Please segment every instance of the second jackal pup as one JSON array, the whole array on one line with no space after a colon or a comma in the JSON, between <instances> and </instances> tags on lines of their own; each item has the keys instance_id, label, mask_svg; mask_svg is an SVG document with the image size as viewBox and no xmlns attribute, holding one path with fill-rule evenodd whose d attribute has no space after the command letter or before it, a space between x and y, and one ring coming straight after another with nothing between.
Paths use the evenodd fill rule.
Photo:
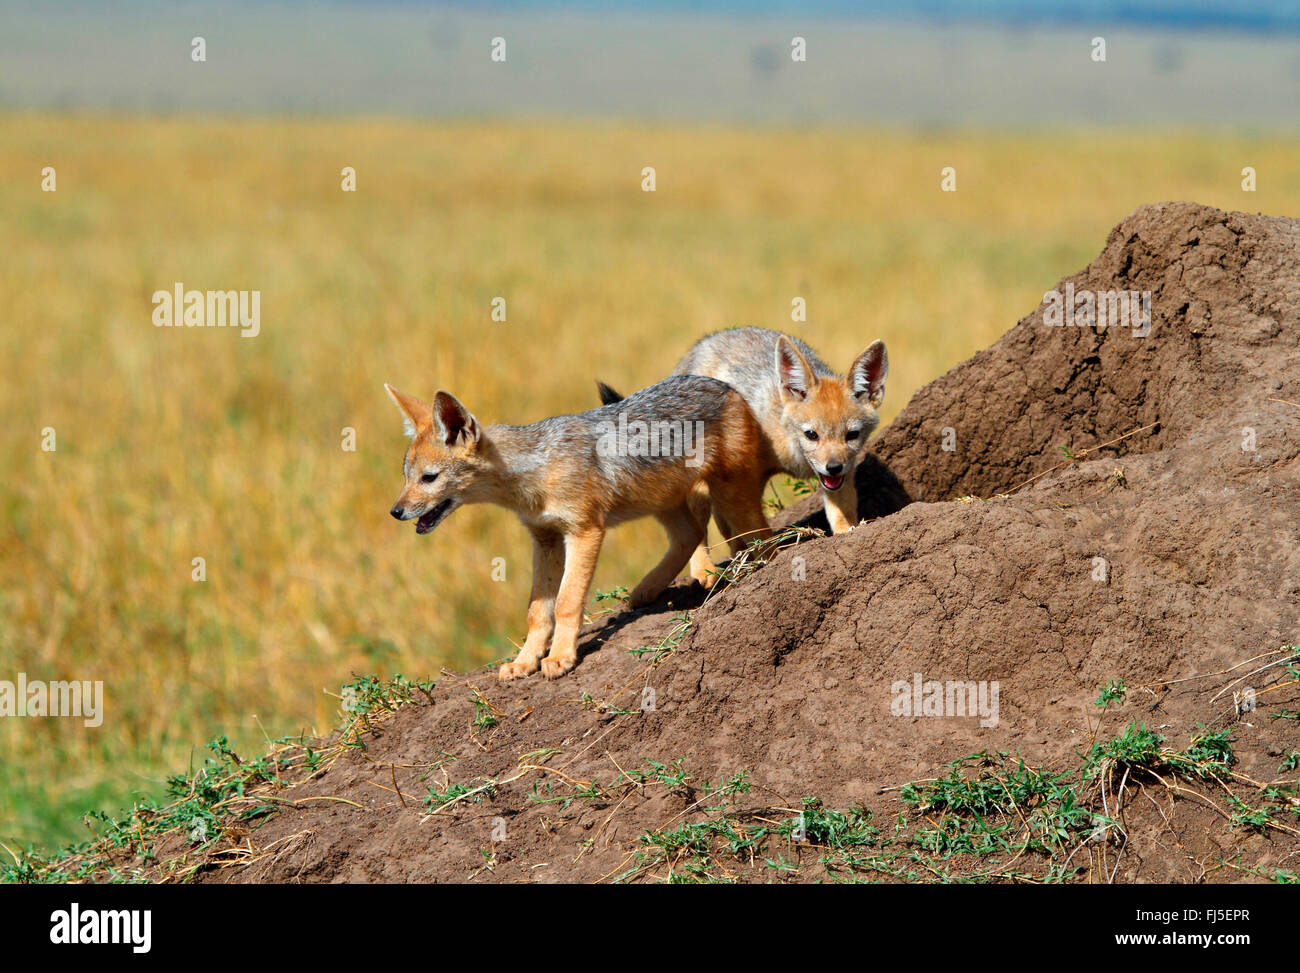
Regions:
<instances>
[{"instance_id":1,"label":"second jackal pup","mask_svg":"<svg viewBox=\"0 0 1300 973\"><path fill-rule=\"evenodd\" d=\"M843 378L831 370L810 347L795 337L756 327L740 327L710 334L695 344L676 366L673 373L709 376L728 383L742 394L761 426L764 477L782 472L801 478L816 477L824 492L824 507L833 534L844 533L858 523L858 501L853 472L865 452L867 440L878 424L877 410L882 403L889 364L884 342L876 340L855 360ZM708 586L715 576L706 546L702 546L691 562L692 576ZM713 511L725 537L739 533L737 526L728 522L725 512ZM618 393L601 383L601 398L607 403L618 400Z\"/></svg>"},{"instance_id":2,"label":"second jackal pup","mask_svg":"<svg viewBox=\"0 0 1300 973\"><path fill-rule=\"evenodd\" d=\"M770 535L761 507L761 489L767 475L761 464L760 430L744 399L724 382L701 376L674 376L616 403L576 415L553 417L527 426L482 425L451 393L438 391L431 405L384 386L405 417L411 441L404 458L405 485L390 513L399 520L416 520L416 533L428 534L462 504L490 502L515 511L534 540L533 575L526 641L515 659L498 670L502 681L541 671L548 679L564 675L577 664L576 640L601 544L608 528L645 515L655 516L669 533L669 551L629 595L633 607L653 601L686 565L706 534L708 510L693 509L687 499L704 483L715 509L737 528L757 537Z\"/></svg>"}]
</instances>

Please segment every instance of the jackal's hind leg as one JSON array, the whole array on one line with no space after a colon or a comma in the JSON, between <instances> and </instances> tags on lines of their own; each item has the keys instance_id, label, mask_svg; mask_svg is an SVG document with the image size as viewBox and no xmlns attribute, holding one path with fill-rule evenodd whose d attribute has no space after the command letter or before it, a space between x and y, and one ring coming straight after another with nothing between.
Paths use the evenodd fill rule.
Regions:
<instances>
[{"instance_id":1,"label":"jackal's hind leg","mask_svg":"<svg viewBox=\"0 0 1300 973\"><path fill-rule=\"evenodd\" d=\"M728 541L732 555L738 554L755 541L771 537L772 531L764 514L762 502L762 490L765 482L732 481L711 484L711 494L713 498L714 516Z\"/></svg>"},{"instance_id":2,"label":"jackal's hind leg","mask_svg":"<svg viewBox=\"0 0 1300 973\"><path fill-rule=\"evenodd\" d=\"M659 563L642 579L629 596L628 603L630 607L641 607L655 600L687 565L705 537L705 531L688 503L656 516L668 533L669 549Z\"/></svg>"},{"instance_id":3,"label":"jackal's hind leg","mask_svg":"<svg viewBox=\"0 0 1300 973\"><path fill-rule=\"evenodd\" d=\"M689 559L689 576L709 590L718 580L717 568L710 555L708 543L708 526L712 507L706 485L702 481L692 492L688 500L688 506L701 531L701 540Z\"/></svg>"}]
</instances>

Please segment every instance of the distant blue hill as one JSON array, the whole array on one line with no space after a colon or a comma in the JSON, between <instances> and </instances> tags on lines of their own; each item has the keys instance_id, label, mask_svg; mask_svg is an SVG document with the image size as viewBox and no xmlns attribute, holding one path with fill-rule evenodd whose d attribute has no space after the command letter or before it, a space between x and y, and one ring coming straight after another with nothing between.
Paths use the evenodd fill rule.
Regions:
<instances>
[{"instance_id":1,"label":"distant blue hill","mask_svg":"<svg viewBox=\"0 0 1300 973\"><path fill-rule=\"evenodd\" d=\"M444 7L480 11L488 10L618 12L778 16L886 17L903 20L934 20L992 24L1037 25L1097 23L1195 30L1216 28L1259 32L1300 32L1300 3L1295 0L1258 0L1254 2L1228 2L1224 0L986 0L923 0L911 3L876 0L489 0L464 0L432 4L427 0L343 0L343 5L366 6Z\"/></svg>"}]
</instances>

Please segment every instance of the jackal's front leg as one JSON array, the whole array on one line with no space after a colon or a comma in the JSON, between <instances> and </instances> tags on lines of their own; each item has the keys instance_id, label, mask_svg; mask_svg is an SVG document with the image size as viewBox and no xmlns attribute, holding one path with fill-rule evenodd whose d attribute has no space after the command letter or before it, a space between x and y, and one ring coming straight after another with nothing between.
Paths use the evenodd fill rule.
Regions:
<instances>
[{"instance_id":1,"label":"jackal's front leg","mask_svg":"<svg viewBox=\"0 0 1300 973\"><path fill-rule=\"evenodd\" d=\"M499 679L504 681L528 675L537 671L545 654L555 626L555 605L564 565L564 549L561 534L536 530L533 534L534 546L532 590L528 612L529 627L525 642L514 660L501 666L498 673Z\"/></svg>"},{"instance_id":2,"label":"jackal's front leg","mask_svg":"<svg viewBox=\"0 0 1300 973\"><path fill-rule=\"evenodd\" d=\"M847 532L859 523L857 490L851 474L839 489L833 492L824 492L824 506L832 534L837 535Z\"/></svg>"},{"instance_id":3,"label":"jackal's front leg","mask_svg":"<svg viewBox=\"0 0 1300 973\"><path fill-rule=\"evenodd\" d=\"M564 568L555 605L555 628L550 651L541 662L543 675L549 679L559 677L572 670L577 664L576 638L582 623L583 613L604 535L604 527L593 527L564 536Z\"/></svg>"}]
</instances>

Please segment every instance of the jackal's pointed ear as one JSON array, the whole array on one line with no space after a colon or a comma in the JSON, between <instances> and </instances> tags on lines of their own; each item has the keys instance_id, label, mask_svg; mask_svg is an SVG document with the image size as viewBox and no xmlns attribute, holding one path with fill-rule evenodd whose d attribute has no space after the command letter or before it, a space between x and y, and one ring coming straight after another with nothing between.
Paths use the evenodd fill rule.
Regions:
<instances>
[{"instance_id":1,"label":"jackal's pointed ear","mask_svg":"<svg viewBox=\"0 0 1300 973\"><path fill-rule=\"evenodd\" d=\"M854 396L860 398L865 397L873 407L879 406L883 400L886 379L888 375L889 366L886 347L882 341L876 339L854 363L849 372L849 379Z\"/></svg>"},{"instance_id":2,"label":"jackal's pointed ear","mask_svg":"<svg viewBox=\"0 0 1300 973\"><path fill-rule=\"evenodd\" d=\"M775 362L782 401L791 398L799 400L806 398L810 389L817 384L818 379L805 358L794 344L782 335L777 341Z\"/></svg>"},{"instance_id":3,"label":"jackal's pointed ear","mask_svg":"<svg viewBox=\"0 0 1300 973\"><path fill-rule=\"evenodd\" d=\"M445 391L439 390L434 397L433 412L440 437L447 446L452 446L462 437L466 444L472 445L479 440L479 427L475 418L456 397Z\"/></svg>"},{"instance_id":4,"label":"jackal's pointed ear","mask_svg":"<svg viewBox=\"0 0 1300 973\"><path fill-rule=\"evenodd\" d=\"M406 435L413 438L422 431L432 428L433 422L433 414L429 405L413 397L403 394L385 382L384 389L403 415Z\"/></svg>"}]
</instances>

